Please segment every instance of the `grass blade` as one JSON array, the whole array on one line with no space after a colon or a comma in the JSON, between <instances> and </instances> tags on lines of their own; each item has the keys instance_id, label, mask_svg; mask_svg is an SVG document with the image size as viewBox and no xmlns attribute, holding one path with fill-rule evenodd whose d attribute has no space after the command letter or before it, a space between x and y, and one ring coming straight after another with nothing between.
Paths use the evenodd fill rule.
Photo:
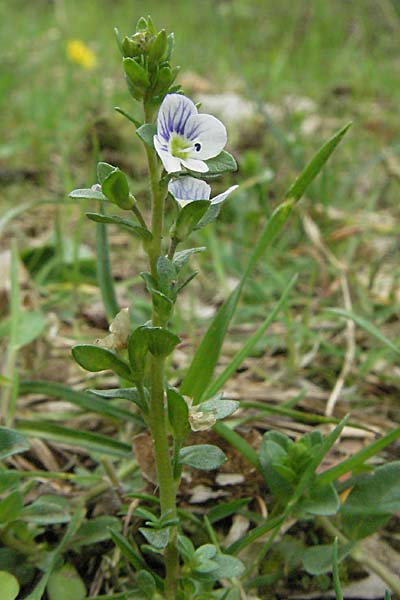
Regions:
<instances>
[{"instance_id":1,"label":"grass blade","mask_svg":"<svg viewBox=\"0 0 400 600\"><path fill-rule=\"evenodd\" d=\"M209 384L219 357L223 342L228 328L237 307L241 292L246 281L260 258L271 244L285 223L293 207L293 201L286 201L275 209L259 238L251 255L244 273L239 283L219 310L211 323L196 352L183 381L181 388L182 393L194 398L194 404L199 403L206 388Z\"/></svg>"},{"instance_id":2,"label":"grass blade","mask_svg":"<svg viewBox=\"0 0 400 600\"><path fill-rule=\"evenodd\" d=\"M105 435L85 431L81 431L51 423L34 421L23 419L18 419L15 425L16 430L28 436L37 437L70 445L79 446L93 452L115 456L124 457L131 455L131 448L129 444L117 440Z\"/></svg>"},{"instance_id":3,"label":"grass blade","mask_svg":"<svg viewBox=\"0 0 400 600\"><path fill-rule=\"evenodd\" d=\"M398 347L385 336L381 333L379 329L372 324L363 317L351 312L344 309L334 308L330 308L325 311L352 320L366 331L371 335L377 339L393 352L400 356L400 347Z\"/></svg>"},{"instance_id":4,"label":"grass blade","mask_svg":"<svg viewBox=\"0 0 400 600\"><path fill-rule=\"evenodd\" d=\"M302 196L307 188L315 178L340 142L353 123L350 122L338 131L322 146L299 176L295 181L286 194L286 198L294 198L297 202Z\"/></svg>"},{"instance_id":5,"label":"grass blade","mask_svg":"<svg viewBox=\"0 0 400 600\"><path fill-rule=\"evenodd\" d=\"M321 147L287 192L286 200L277 207L268 220L249 259L246 269L238 285L221 307L211 323L194 356L181 386L181 392L193 398L195 404L199 403L205 390L209 385L218 360L224 339L233 316L236 310L243 286L259 260L270 246L283 227L289 216L296 201L300 199L308 186L312 182L341 140L351 125L348 124L341 129Z\"/></svg>"},{"instance_id":6,"label":"grass blade","mask_svg":"<svg viewBox=\"0 0 400 600\"><path fill-rule=\"evenodd\" d=\"M75 391L64 385L57 383L37 380L39 381L23 381L20 385L20 395L35 394L42 394L62 399L87 411L118 419L143 423L142 418L138 415L88 393L80 391Z\"/></svg>"},{"instance_id":7,"label":"grass blade","mask_svg":"<svg viewBox=\"0 0 400 600\"><path fill-rule=\"evenodd\" d=\"M280 299L268 317L264 321L255 333L251 336L240 350L236 354L228 365L218 377L207 389L204 394L205 399L212 397L220 390L252 350L256 344L262 337L285 303L289 294L297 279L297 275L295 275L287 285Z\"/></svg>"}]
</instances>

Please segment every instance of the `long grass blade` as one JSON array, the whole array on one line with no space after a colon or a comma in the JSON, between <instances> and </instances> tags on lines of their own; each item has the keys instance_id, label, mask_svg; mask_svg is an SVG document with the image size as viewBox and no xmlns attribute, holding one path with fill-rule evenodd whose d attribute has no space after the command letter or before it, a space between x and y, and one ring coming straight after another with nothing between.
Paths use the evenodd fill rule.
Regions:
<instances>
[{"instance_id":1,"label":"long grass blade","mask_svg":"<svg viewBox=\"0 0 400 600\"><path fill-rule=\"evenodd\" d=\"M400 347L397 346L383 334L382 334L380 330L366 319L363 317L347 310L338 308L330 308L325 311L351 320L352 320L366 331L371 335L377 339L388 348L392 351L398 356L400 356Z\"/></svg>"},{"instance_id":2,"label":"long grass blade","mask_svg":"<svg viewBox=\"0 0 400 600\"><path fill-rule=\"evenodd\" d=\"M251 336L240 350L236 354L225 369L211 385L207 389L204 394L204 398L209 398L215 395L224 385L234 373L243 361L249 354L268 328L284 305L292 288L297 280L297 275L295 275L287 285L280 299L268 317L264 321L255 333Z\"/></svg>"},{"instance_id":3,"label":"long grass blade","mask_svg":"<svg viewBox=\"0 0 400 600\"><path fill-rule=\"evenodd\" d=\"M143 423L142 418L136 414L85 392L77 391L73 390L68 387L58 383L37 380L39 381L23 381L20 385L20 395L35 394L42 394L53 397L60 398L87 411L118 419L138 422Z\"/></svg>"},{"instance_id":4,"label":"long grass blade","mask_svg":"<svg viewBox=\"0 0 400 600\"><path fill-rule=\"evenodd\" d=\"M16 430L28 436L37 437L69 445L79 446L93 452L115 456L124 457L131 455L131 448L129 444L122 442L101 434L84 431L81 431L51 423L34 421L22 419L17 419L15 426Z\"/></svg>"},{"instance_id":5,"label":"long grass blade","mask_svg":"<svg viewBox=\"0 0 400 600\"><path fill-rule=\"evenodd\" d=\"M295 203L300 199L308 186L314 179L348 130L350 123L340 130L321 147L287 192L286 200L277 207L268 220L255 246L243 275L238 285L221 307L211 323L195 354L184 379L181 388L182 393L192 397L195 405L201 401L204 392L209 385L221 351L222 345L230 323L235 313L243 287L260 258L265 255L265 251L269 248L283 227L289 216Z\"/></svg>"}]
</instances>

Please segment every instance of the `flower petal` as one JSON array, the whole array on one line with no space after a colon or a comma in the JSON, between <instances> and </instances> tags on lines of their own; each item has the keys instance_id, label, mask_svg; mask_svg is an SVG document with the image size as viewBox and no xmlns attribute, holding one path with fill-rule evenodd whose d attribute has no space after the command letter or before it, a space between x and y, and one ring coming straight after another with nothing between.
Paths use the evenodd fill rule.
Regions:
<instances>
[{"instance_id":1,"label":"flower petal","mask_svg":"<svg viewBox=\"0 0 400 600\"><path fill-rule=\"evenodd\" d=\"M189 176L185 176L170 181L168 185L168 190L174 197L177 202L182 206L192 201L199 200L208 200L210 196L211 190L210 186L204 181Z\"/></svg>"},{"instance_id":2,"label":"flower petal","mask_svg":"<svg viewBox=\"0 0 400 600\"><path fill-rule=\"evenodd\" d=\"M157 132L160 142L164 142L168 143L172 131L182 136L188 120L192 116L197 115L197 109L194 103L186 97L180 94L168 94L164 99L160 107L157 119Z\"/></svg>"},{"instance_id":3,"label":"flower petal","mask_svg":"<svg viewBox=\"0 0 400 600\"><path fill-rule=\"evenodd\" d=\"M188 169L192 171L204 173L208 171L209 169L208 165L204 162L204 161L191 158L189 158L185 160L181 160L182 164Z\"/></svg>"},{"instance_id":4,"label":"flower petal","mask_svg":"<svg viewBox=\"0 0 400 600\"><path fill-rule=\"evenodd\" d=\"M213 205L222 203L231 193L239 187L238 185L234 185L229 188L224 192L218 195L211 200L211 204Z\"/></svg>"},{"instance_id":5,"label":"flower petal","mask_svg":"<svg viewBox=\"0 0 400 600\"><path fill-rule=\"evenodd\" d=\"M206 114L196 114L189 117L185 126L183 134L186 139L190 140L193 144L194 148L191 152L190 157L203 160L217 156L222 150L226 144L227 140L227 134L226 129L222 122L213 116Z\"/></svg>"},{"instance_id":6,"label":"flower petal","mask_svg":"<svg viewBox=\"0 0 400 600\"><path fill-rule=\"evenodd\" d=\"M167 173L171 173L181 171L181 163L180 159L172 156L169 152L166 146L162 144L159 140L157 136L154 136L153 140L154 146L160 158Z\"/></svg>"}]
</instances>

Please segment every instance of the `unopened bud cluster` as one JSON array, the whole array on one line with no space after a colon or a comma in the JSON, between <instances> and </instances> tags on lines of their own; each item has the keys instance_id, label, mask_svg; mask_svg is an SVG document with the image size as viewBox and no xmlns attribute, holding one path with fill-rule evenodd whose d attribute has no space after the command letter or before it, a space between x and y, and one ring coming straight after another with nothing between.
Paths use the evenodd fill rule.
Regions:
<instances>
[{"instance_id":1,"label":"unopened bud cluster","mask_svg":"<svg viewBox=\"0 0 400 600\"><path fill-rule=\"evenodd\" d=\"M180 89L180 85L173 85L180 67L171 68L170 60L174 44L174 38L173 33L167 34L164 29L157 32L150 17L141 17L137 24L135 33L131 36L127 36L119 43L123 57L124 68L129 91L136 100L141 100L154 105L159 105L167 93L175 92Z\"/></svg>"}]
</instances>

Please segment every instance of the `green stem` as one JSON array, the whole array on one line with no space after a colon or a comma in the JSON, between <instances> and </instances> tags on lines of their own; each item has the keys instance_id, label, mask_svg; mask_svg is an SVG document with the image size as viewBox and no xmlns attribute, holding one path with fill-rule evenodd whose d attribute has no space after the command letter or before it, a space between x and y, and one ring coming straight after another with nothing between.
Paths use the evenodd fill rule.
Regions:
<instances>
[{"instance_id":1,"label":"green stem","mask_svg":"<svg viewBox=\"0 0 400 600\"><path fill-rule=\"evenodd\" d=\"M174 479L168 435L164 391L164 381L165 357L150 356L150 401L149 424L153 442L159 489L161 510L162 514L169 513L170 518L176 518L177 514L176 501L176 492L177 486ZM153 239L148 251L151 274L157 281L157 261L162 252L162 240L164 221L164 202L167 191L160 186L160 168L155 150L145 145L148 164L151 195L151 228ZM172 526L169 542L165 550L164 556L166 573L165 584L165 594L166 600L174 600L176 596L176 585L179 574L179 559L177 547L177 528ZM152 322L153 326L164 326L165 322L161 319L153 304ZM145 106L145 122L153 122L153 110Z\"/></svg>"},{"instance_id":2,"label":"green stem","mask_svg":"<svg viewBox=\"0 0 400 600\"><path fill-rule=\"evenodd\" d=\"M169 518L176 518L177 513L176 504L176 484L174 480L166 424L166 415L164 401L164 358L153 356L151 360L151 385L150 414L150 427L152 435L160 496L161 514L169 513ZM166 575L165 590L167 600L174 600L179 566L176 540L177 534L175 526L171 531L169 543L165 551L165 559Z\"/></svg>"}]
</instances>

